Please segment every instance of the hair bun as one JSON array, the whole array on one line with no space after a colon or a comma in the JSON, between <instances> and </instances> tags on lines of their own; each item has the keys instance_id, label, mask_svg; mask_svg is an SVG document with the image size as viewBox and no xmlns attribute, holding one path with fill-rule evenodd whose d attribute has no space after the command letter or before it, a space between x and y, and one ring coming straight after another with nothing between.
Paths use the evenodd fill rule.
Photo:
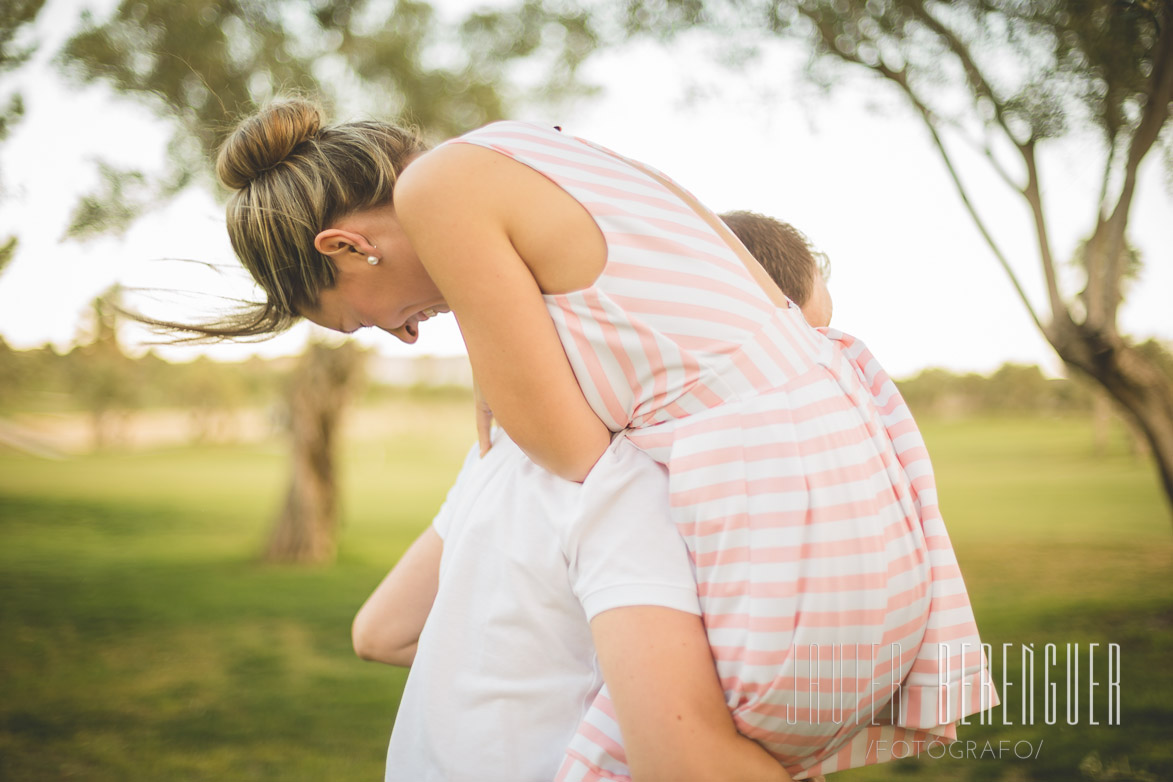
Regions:
<instances>
[{"instance_id":1,"label":"hair bun","mask_svg":"<svg viewBox=\"0 0 1173 782\"><path fill-rule=\"evenodd\" d=\"M321 127L321 113L316 105L304 100L287 100L272 104L240 123L220 149L217 161L217 174L222 183L230 189L243 189L262 173L276 166L289 156L298 145L316 135Z\"/></svg>"}]
</instances>

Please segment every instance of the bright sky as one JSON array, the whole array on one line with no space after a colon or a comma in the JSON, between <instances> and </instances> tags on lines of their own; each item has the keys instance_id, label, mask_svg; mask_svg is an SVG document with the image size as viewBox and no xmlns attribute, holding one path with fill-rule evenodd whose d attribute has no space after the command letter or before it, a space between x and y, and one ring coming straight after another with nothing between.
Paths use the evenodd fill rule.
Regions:
<instances>
[{"instance_id":1,"label":"bright sky","mask_svg":"<svg viewBox=\"0 0 1173 782\"><path fill-rule=\"evenodd\" d=\"M919 123L896 101L882 102L877 113L872 82L849 78L829 96L818 93L798 76L801 52L781 50L735 74L712 66L699 43L670 50L649 43L598 59L588 68L588 78L605 88L602 95L566 110L522 109L515 117L553 124L665 170L717 211L746 208L778 217L798 226L832 259L833 324L865 340L891 373L901 378L929 366L988 371L1008 360L1038 363L1054 373L1059 364L1015 297L1009 281L971 223ZM216 305L210 294L250 296L251 288L238 272L212 273L200 266L161 259L186 258L234 267L219 204L196 189L140 220L126 236L81 243L60 241L73 204L96 183L95 157L128 166L160 166L167 137L162 125L141 107L113 98L105 88L69 89L43 63L77 18L83 0L51 0L41 30L46 42L38 59L43 65L20 81L29 115L0 150L0 175L6 187L0 205L0 236L16 231L22 239L17 257L0 278L0 336L16 347L71 343L87 303L113 283L172 291L159 300L197 317ZM1157 154L1152 154L1143 171L1132 219L1132 238L1147 263L1121 314L1125 332L1173 340L1173 204ZM1100 161L1091 143L1073 142L1042 158L1045 194L1056 251L1065 258L1090 227ZM1026 208L983 168L969 165L977 200L1041 314L1045 314L1042 279ZM451 316L424 323L421 341L411 348L374 331L357 337L387 354L464 352ZM219 359L297 352L309 331L303 328L269 343L203 348ZM163 354L179 360L195 356L191 348L167 348ZM699 89L707 96L690 102L684 96Z\"/></svg>"}]
</instances>

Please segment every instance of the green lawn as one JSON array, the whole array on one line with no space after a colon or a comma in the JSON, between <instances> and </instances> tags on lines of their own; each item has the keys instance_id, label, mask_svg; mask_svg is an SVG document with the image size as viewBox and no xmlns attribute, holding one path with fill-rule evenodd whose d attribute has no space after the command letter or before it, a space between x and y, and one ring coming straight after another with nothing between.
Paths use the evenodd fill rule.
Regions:
<instances>
[{"instance_id":1,"label":"green lawn","mask_svg":"<svg viewBox=\"0 0 1173 782\"><path fill-rule=\"evenodd\" d=\"M349 621L360 602L436 510L472 437L471 416L463 402L414 402L391 438L349 442L345 456L345 525L336 566L304 569L261 565L254 559L283 489L285 458L280 444L190 448L45 461L0 451L0 780L380 780L383 755L405 673L358 661L349 650ZM1149 463L1128 456L1123 435L1106 456L1092 456L1090 427L1081 420L982 419L924 425L938 473L943 506L986 640L996 646L1052 643L1121 644L1123 726L1076 726L1019 725L1020 695L1012 690L1013 726L970 726L961 737L978 742L1043 741L1038 758L904 761L836 776L845 782L881 779L1173 779L1173 525ZM1011 682L1022 679L1013 659Z\"/></svg>"}]
</instances>

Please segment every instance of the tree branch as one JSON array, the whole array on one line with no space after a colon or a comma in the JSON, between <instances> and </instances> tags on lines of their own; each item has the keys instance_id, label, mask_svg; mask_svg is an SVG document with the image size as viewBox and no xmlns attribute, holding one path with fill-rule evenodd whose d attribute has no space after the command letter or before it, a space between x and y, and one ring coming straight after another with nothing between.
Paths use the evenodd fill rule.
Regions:
<instances>
[{"instance_id":1,"label":"tree branch","mask_svg":"<svg viewBox=\"0 0 1173 782\"><path fill-rule=\"evenodd\" d=\"M1121 299L1120 292L1126 231L1140 164L1158 138L1169 117L1170 103L1173 98L1173 9L1167 1L1157 4L1163 10L1158 20L1160 33L1155 50L1148 98L1129 147L1121 192L1116 205L1107 221L1101 226L1104 230L1102 255L1103 273L1097 276L1096 296L1092 297L1091 266L1089 261L1089 324L1115 331L1116 315Z\"/></svg>"},{"instance_id":2,"label":"tree branch","mask_svg":"<svg viewBox=\"0 0 1173 782\"><path fill-rule=\"evenodd\" d=\"M1106 213L1109 183L1116 159L1118 139L1115 134L1108 139L1108 151L1104 167L1102 184L1097 203L1097 220L1103 221L1106 217Z\"/></svg>"},{"instance_id":3,"label":"tree branch","mask_svg":"<svg viewBox=\"0 0 1173 782\"><path fill-rule=\"evenodd\" d=\"M1047 330L1041 321L1014 271L974 206L945 146L930 112L926 107L904 82L901 86L914 104L929 130L935 145L962 201L978 229L1006 273L1028 313L1040 332L1046 334ZM1048 276L1048 285L1050 290L1053 274L1053 270ZM1052 300L1053 317L1058 315L1059 311L1054 310L1054 300Z\"/></svg>"},{"instance_id":4,"label":"tree branch","mask_svg":"<svg viewBox=\"0 0 1173 782\"><path fill-rule=\"evenodd\" d=\"M924 121L960 197L976 226L1005 272L1032 320L1041 333L1048 333L1005 255L997 243L973 204L939 132L932 112L910 86L905 70L895 70L880 62L874 65L866 63L855 54L841 48L836 42L835 32L814 13L799 6L798 10L812 22L829 51L842 60L871 70L898 85L912 103Z\"/></svg>"},{"instance_id":5,"label":"tree branch","mask_svg":"<svg viewBox=\"0 0 1173 782\"><path fill-rule=\"evenodd\" d=\"M1025 197L1025 188L1019 184L997 158L990 145L987 141L979 142L966 133L959 123L955 122L948 123L956 130L958 136L975 151L981 153L989 162L995 172L1010 189Z\"/></svg>"},{"instance_id":6,"label":"tree branch","mask_svg":"<svg viewBox=\"0 0 1173 782\"><path fill-rule=\"evenodd\" d=\"M1022 152L1026 142L1019 141L1009 127L1005 113L1005 105L996 95L991 84L973 58L967 45L958 38L956 34L928 12L922 3L917 2L910 6L918 19L931 31L941 39L962 65L971 88L975 94L990 101L993 107L998 126L1003 130L1009 140Z\"/></svg>"},{"instance_id":7,"label":"tree branch","mask_svg":"<svg viewBox=\"0 0 1173 782\"><path fill-rule=\"evenodd\" d=\"M1034 221L1041 263L1043 267L1052 314L1052 322L1057 321L1061 315L1069 322L1071 317L1059 290L1053 255L1051 251L1045 214L1043 207L1038 177L1038 171L1034 153L1034 142L1029 142L1023 149L1023 156L1027 164L1028 182L1023 194L1030 207Z\"/></svg>"},{"instance_id":8,"label":"tree branch","mask_svg":"<svg viewBox=\"0 0 1173 782\"><path fill-rule=\"evenodd\" d=\"M915 15L926 27L940 38L962 65L968 82L974 93L989 100L993 105L997 124L1020 153L1027 168L1028 180L1025 188L1016 188L1028 203L1034 222L1041 263L1044 273L1053 321L1061 317L1070 320L1069 312L1059 290L1047 224L1040 193L1037 164L1034 153L1034 138L1019 142L1012 132L1006 119L1004 107L994 93L993 87L973 58L967 45L950 29L928 12L922 2L911 5ZM947 153L934 132L942 157L947 159ZM967 207L976 221L976 213L963 195ZM906 83L900 86L917 102ZM961 187L951 166L947 161L951 174ZM1038 325L1038 318L1032 310L1032 315ZM1003 259L1003 267L1008 267Z\"/></svg>"}]
</instances>

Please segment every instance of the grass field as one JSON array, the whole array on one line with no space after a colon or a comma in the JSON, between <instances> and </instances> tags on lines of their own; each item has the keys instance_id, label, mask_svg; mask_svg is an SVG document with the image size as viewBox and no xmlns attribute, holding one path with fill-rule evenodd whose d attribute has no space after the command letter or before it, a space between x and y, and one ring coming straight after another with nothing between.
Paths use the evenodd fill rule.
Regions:
<instances>
[{"instance_id":1,"label":"grass field","mask_svg":"<svg viewBox=\"0 0 1173 782\"><path fill-rule=\"evenodd\" d=\"M471 438L471 415L460 402L413 402L402 405L386 439L351 440L344 455L345 523L337 565L310 569L264 566L254 560L283 488L285 461L281 443L105 454L47 462L0 450L0 780L381 780L383 756L405 672L357 661L349 649L349 623L356 607L436 510ZM984 419L979 421L923 422L942 488L942 503L987 643L1012 645L1009 725L962 728L977 751L1028 740L1038 759L1015 760L1012 750L976 758L908 761L836 775L845 782L885 779L1173 780L1173 527L1150 465L1127 454L1123 433L1107 455L1092 456L1090 426L1079 420ZM1060 703L1059 725L1043 725L1040 701L1034 725L1022 724L1018 648L1052 642L1062 644L1118 643L1122 651L1121 726L1066 725ZM1095 719L1107 721L1103 689L1095 694ZM1107 666L1102 646L1096 672Z\"/></svg>"}]
</instances>

